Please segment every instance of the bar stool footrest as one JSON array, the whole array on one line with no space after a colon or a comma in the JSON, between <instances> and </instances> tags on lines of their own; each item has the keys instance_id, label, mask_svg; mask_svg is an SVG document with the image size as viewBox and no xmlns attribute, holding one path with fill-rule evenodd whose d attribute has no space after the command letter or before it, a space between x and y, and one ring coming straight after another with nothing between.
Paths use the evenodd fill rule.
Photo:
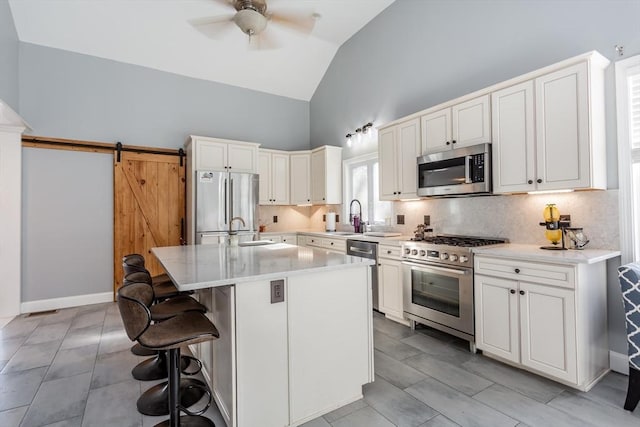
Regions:
<instances>
[{"instance_id":1,"label":"bar stool footrest","mask_svg":"<svg viewBox=\"0 0 640 427\"><path fill-rule=\"evenodd\" d=\"M196 416L184 415L180 417L180 427L215 427L215 424L209 419L205 417L201 416ZM170 420L165 420L154 427L171 427Z\"/></svg>"},{"instance_id":2,"label":"bar stool footrest","mask_svg":"<svg viewBox=\"0 0 640 427\"><path fill-rule=\"evenodd\" d=\"M156 385L150 388L141 395L137 402L137 409L141 414L151 416L161 416L169 414L169 390L168 383L164 382ZM185 378L180 380L180 405L184 407L192 406L196 403L206 394L205 390L208 390L207 385L200 380L189 378Z\"/></svg>"}]
</instances>

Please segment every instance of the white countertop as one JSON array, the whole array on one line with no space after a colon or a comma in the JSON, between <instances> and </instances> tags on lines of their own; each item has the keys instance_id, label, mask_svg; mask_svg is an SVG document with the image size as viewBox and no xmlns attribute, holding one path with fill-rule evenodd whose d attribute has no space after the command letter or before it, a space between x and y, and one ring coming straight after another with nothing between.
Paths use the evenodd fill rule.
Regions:
<instances>
[{"instance_id":1,"label":"white countertop","mask_svg":"<svg viewBox=\"0 0 640 427\"><path fill-rule=\"evenodd\" d=\"M180 291L184 291L236 284L249 281L278 279L297 274L305 274L324 270L357 267L374 264L373 260L339 254L323 250L280 243L270 245L258 246L233 247L226 245L194 245L153 248L152 252L158 259Z\"/></svg>"},{"instance_id":2,"label":"white countertop","mask_svg":"<svg viewBox=\"0 0 640 427\"><path fill-rule=\"evenodd\" d=\"M543 250L537 245L508 244L501 245L473 248L473 253L482 255L547 262L570 264L593 264L621 255L620 251L603 250L595 249L571 250Z\"/></svg>"}]
</instances>

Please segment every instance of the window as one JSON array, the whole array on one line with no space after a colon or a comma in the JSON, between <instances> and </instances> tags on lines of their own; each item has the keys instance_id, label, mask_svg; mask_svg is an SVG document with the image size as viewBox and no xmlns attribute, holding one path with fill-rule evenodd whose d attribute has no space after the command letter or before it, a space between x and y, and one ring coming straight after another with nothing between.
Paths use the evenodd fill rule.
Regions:
<instances>
[{"instance_id":1,"label":"window","mask_svg":"<svg viewBox=\"0 0 640 427\"><path fill-rule=\"evenodd\" d=\"M367 221L371 224L378 224L383 225L386 221L390 221L392 214L392 202L384 201L380 201L379 196L379 165L377 152L349 159L343 161L344 179L344 222L348 224L349 220L350 207L352 199L356 199L362 204L362 220ZM358 212L357 204L354 204L353 211Z\"/></svg>"},{"instance_id":2,"label":"window","mask_svg":"<svg viewBox=\"0 0 640 427\"><path fill-rule=\"evenodd\" d=\"M616 62L616 92L618 131L618 154L620 201L620 233L622 257L622 263L640 260L640 55Z\"/></svg>"}]
</instances>

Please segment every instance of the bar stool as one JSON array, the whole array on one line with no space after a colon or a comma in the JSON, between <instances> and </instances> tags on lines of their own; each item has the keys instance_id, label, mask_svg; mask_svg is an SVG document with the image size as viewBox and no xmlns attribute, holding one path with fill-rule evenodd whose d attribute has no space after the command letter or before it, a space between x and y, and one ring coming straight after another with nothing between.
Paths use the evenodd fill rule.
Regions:
<instances>
[{"instance_id":1,"label":"bar stool","mask_svg":"<svg viewBox=\"0 0 640 427\"><path fill-rule=\"evenodd\" d=\"M207 308L189 296L178 296L152 305L154 299L153 288L148 282L148 274L136 272L126 276L123 287L144 284L151 289L150 298L142 301L149 310L152 321L157 322L165 321L171 318L186 312L192 312L205 313ZM137 402L137 408L141 414L153 416L167 415L169 410L168 401L168 382L163 382L148 389L141 395ZM157 380L167 378L168 374L167 355L165 351L154 351L155 356L144 361L135 366L132 371L132 376L136 379L144 381ZM204 394L199 387L204 386L203 382L194 378L184 378L182 382L182 404L189 407L200 400ZM190 356L183 355L180 360L180 367L183 373L190 375L195 375L200 372L202 365L200 361ZM192 372L185 371L192 361L199 367ZM134 282L130 281L131 276L147 279L141 282Z\"/></svg>"},{"instance_id":2,"label":"bar stool","mask_svg":"<svg viewBox=\"0 0 640 427\"><path fill-rule=\"evenodd\" d=\"M623 265L618 268L618 276L623 298L627 331L629 364L629 375L628 390L624 408L625 410L634 411L640 400L640 262Z\"/></svg>"},{"instance_id":3,"label":"bar stool","mask_svg":"<svg viewBox=\"0 0 640 427\"><path fill-rule=\"evenodd\" d=\"M204 390L208 397L208 403L202 410L193 412L182 405L180 399L180 346L194 344L219 338L219 333L215 327L203 314L191 311L178 315L160 323L152 324L152 317L146 301L153 300L153 288L145 283L134 283L119 289L118 294L118 303L121 315L127 334L131 340L135 340L144 347L156 350L169 350L169 419L155 426L158 427L177 427L181 425L198 427L203 426L215 427L214 423L201 415L211 406L212 398L210 390L204 384ZM181 410L187 414L180 417Z\"/></svg>"},{"instance_id":4,"label":"bar stool","mask_svg":"<svg viewBox=\"0 0 640 427\"><path fill-rule=\"evenodd\" d=\"M179 295L180 293L172 282L167 273L152 277L145 267L145 258L140 254L129 254L124 256L122 260L123 262L122 266L125 278L129 274L134 272L147 273L151 281L150 283L156 288L155 291L156 296L163 299ZM142 348L139 344L135 344L131 349L131 352L136 355L143 356L151 356L155 354L153 351ZM139 278L134 278L133 281L144 281Z\"/></svg>"}]
</instances>

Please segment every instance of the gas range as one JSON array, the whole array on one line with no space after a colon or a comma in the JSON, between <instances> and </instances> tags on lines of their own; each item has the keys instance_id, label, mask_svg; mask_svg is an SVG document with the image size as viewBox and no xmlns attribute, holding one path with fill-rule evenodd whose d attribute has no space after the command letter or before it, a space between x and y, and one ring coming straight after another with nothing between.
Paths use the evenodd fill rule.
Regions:
<instances>
[{"instance_id":1,"label":"gas range","mask_svg":"<svg viewBox=\"0 0 640 427\"><path fill-rule=\"evenodd\" d=\"M476 247L506 243L508 239L463 236L449 235L437 235L439 236L428 237L420 241L413 240L402 243L402 255L404 260L412 261L450 265L471 268L473 267L473 257L472 248Z\"/></svg>"}]
</instances>

